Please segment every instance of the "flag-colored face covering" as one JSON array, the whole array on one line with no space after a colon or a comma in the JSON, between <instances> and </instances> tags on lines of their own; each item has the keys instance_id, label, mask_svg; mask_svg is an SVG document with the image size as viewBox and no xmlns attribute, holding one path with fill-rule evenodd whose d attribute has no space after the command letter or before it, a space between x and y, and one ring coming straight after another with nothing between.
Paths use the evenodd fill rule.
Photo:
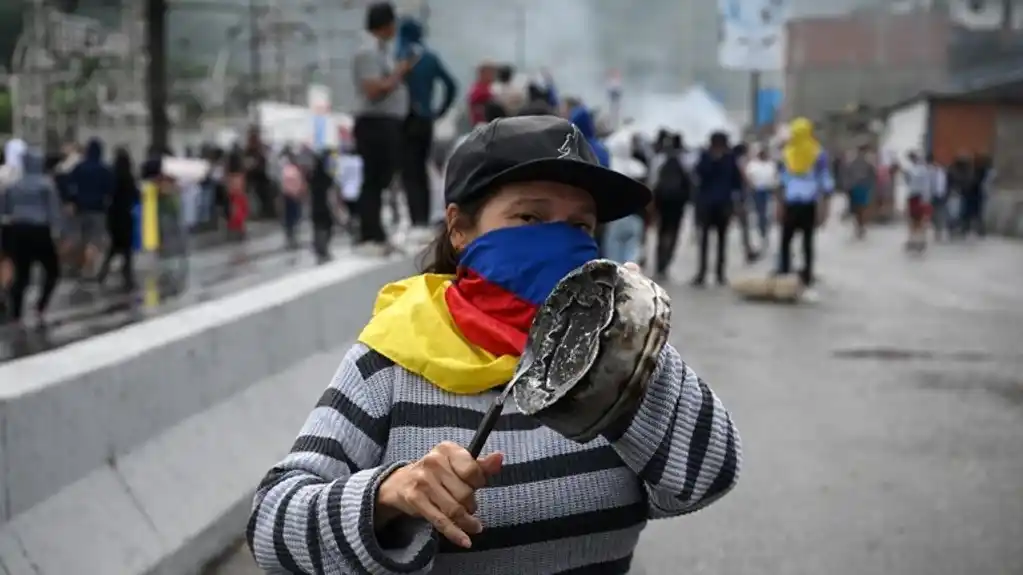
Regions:
<instances>
[{"instance_id":1,"label":"flag-colored face covering","mask_svg":"<svg viewBox=\"0 0 1023 575\"><path fill-rule=\"evenodd\" d=\"M444 295L454 322L465 337L474 344L496 355L521 355L535 313L560 280L573 270L598 257L598 245L588 233L566 223L551 223L498 229L484 234L468 245L461 255L456 279Z\"/></svg>"},{"instance_id":2,"label":"flag-colored face covering","mask_svg":"<svg viewBox=\"0 0 1023 575\"><path fill-rule=\"evenodd\" d=\"M373 317L360 336L360 341L407 369L445 390L461 394L475 394L508 382L524 348L531 323L537 310L561 279L574 269L598 257L597 244L589 234L566 223L552 223L498 229L484 234L469 244L461 255L457 274L453 276L424 274L385 286L379 294Z\"/></svg>"}]
</instances>

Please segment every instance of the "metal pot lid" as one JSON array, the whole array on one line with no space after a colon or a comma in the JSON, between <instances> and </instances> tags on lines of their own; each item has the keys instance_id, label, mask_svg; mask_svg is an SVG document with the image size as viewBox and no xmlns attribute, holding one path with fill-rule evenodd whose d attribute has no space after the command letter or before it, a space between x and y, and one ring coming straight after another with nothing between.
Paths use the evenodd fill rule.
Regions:
<instances>
[{"instance_id":1,"label":"metal pot lid","mask_svg":"<svg viewBox=\"0 0 1023 575\"><path fill-rule=\"evenodd\" d=\"M552 406L567 395L583 388L619 386L627 382L636 366L646 365L655 360L666 338L670 310L667 297L661 289L648 279L608 260L595 260L580 267L561 280L535 315L512 395L520 411L529 415L536 415ZM598 365L596 380L580 386ZM622 381L602 381L623 374ZM659 346L643 345L648 341L660 342ZM607 369L610 362L616 369ZM573 406L573 412L581 406Z\"/></svg>"}]
</instances>

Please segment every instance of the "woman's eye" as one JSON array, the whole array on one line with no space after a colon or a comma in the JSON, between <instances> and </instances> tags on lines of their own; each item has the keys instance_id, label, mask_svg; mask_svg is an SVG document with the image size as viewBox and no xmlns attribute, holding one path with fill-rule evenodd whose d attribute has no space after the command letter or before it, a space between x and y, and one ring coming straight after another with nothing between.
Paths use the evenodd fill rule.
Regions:
<instances>
[{"instance_id":1,"label":"woman's eye","mask_svg":"<svg viewBox=\"0 0 1023 575\"><path fill-rule=\"evenodd\" d=\"M535 215L531 214L520 214L515 217L526 223L537 223L541 221L541 219Z\"/></svg>"}]
</instances>

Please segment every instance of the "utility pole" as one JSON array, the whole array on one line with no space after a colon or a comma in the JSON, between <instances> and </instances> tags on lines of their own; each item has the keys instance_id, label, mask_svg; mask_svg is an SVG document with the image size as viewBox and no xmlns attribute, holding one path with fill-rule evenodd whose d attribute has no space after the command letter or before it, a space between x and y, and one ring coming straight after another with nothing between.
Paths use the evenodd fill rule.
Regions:
<instances>
[{"instance_id":1,"label":"utility pole","mask_svg":"<svg viewBox=\"0 0 1023 575\"><path fill-rule=\"evenodd\" d=\"M749 91L749 96L750 116L751 120L750 124L754 133L756 133L761 119L759 116L759 104L762 79L760 70L755 69L750 72Z\"/></svg>"},{"instance_id":2,"label":"utility pole","mask_svg":"<svg viewBox=\"0 0 1023 575\"><path fill-rule=\"evenodd\" d=\"M148 54L147 73L148 104L150 123L150 148L160 154L169 148L169 134L170 128L167 113L168 96L167 61L166 41L167 37L167 0L146 0L146 45Z\"/></svg>"},{"instance_id":3,"label":"utility pole","mask_svg":"<svg viewBox=\"0 0 1023 575\"><path fill-rule=\"evenodd\" d=\"M49 34L47 28L47 8L45 0L33 0L32 7L29 14L26 14L25 31L30 34L32 48L28 52L28 59L32 88L25 101L34 97L38 99L32 105L38 109L38 116L34 122L37 127L36 133L23 135L29 142L40 146L44 151L48 150L49 138L49 105L50 93L49 89L50 77L48 69L52 63L50 56ZM19 102L15 104L24 106L25 102Z\"/></svg>"},{"instance_id":4,"label":"utility pole","mask_svg":"<svg viewBox=\"0 0 1023 575\"><path fill-rule=\"evenodd\" d=\"M250 29L249 46L249 74L250 80L248 94L249 98L249 114L253 127L258 127L261 121L259 110L259 103L261 99L261 56L260 51L261 45L260 10L256 0L249 0L249 25Z\"/></svg>"},{"instance_id":5,"label":"utility pole","mask_svg":"<svg viewBox=\"0 0 1023 575\"><path fill-rule=\"evenodd\" d=\"M269 23L269 27L268 33L272 35L272 40L274 48L276 61L276 68L277 97L279 101L289 103L288 92L287 61L285 48L285 24L279 8L275 7L273 20Z\"/></svg>"}]
</instances>

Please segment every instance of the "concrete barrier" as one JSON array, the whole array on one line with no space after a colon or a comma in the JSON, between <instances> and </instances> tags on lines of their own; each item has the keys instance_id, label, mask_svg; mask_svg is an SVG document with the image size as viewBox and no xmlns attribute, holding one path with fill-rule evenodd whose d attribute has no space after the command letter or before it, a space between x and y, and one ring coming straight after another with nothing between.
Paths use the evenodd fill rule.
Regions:
<instances>
[{"instance_id":1,"label":"concrete barrier","mask_svg":"<svg viewBox=\"0 0 1023 575\"><path fill-rule=\"evenodd\" d=\"M191 573L239 536L248 510L248 499L261 473L285 451L339 361L344 345L354 339L367 317L379 285L412 272L409 263L349 258L44 354L0 366L0 574L69 574Z\"/></svg>"}]
</instances>

